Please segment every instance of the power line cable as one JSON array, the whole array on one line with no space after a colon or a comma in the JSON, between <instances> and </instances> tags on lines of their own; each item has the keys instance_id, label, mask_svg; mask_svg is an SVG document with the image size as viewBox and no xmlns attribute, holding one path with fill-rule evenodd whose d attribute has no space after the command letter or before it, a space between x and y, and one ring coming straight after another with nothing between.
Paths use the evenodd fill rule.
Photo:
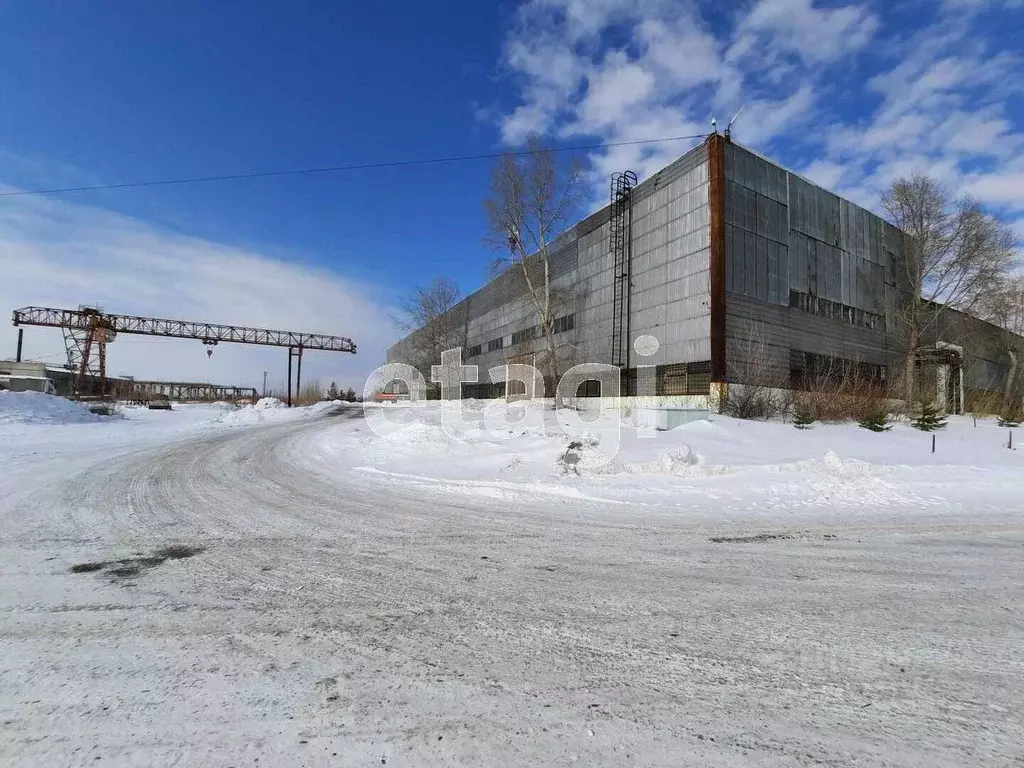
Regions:
<instances>
[{"instance_id":1,"label":"power line cable","mask_svg":"<svg viewBox=\"0 0 1024 768\"><path fill-rule=\"evenodd\" d=\"M516 156L577 151L587 151L620 147L662 143L706 138L704 134L695 135L551 148L536 150L524 150L422 159L356 164L276 171L270 171L133 182L87 186L0 192L0 198L8 197L96 191L189 184L219 181L240 180L290 176L416 166L494 159L507 155Z\"/></svg>"}]
</instances>

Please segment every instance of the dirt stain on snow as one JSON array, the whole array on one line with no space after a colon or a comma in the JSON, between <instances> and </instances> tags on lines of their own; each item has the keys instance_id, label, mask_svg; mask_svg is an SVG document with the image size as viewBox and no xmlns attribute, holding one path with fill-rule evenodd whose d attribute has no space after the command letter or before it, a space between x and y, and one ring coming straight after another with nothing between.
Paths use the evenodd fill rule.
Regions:
<instances>
[{"instance_id":1,"label":"dirt stain on snow","mask_svg":"<svg viewBox=\"0 0 1024 768\"><path fill-rule=\"evenodd\" d=\"M70 570L73 573L85 573L99 571L110 564L106 562L90 562L88 563L83 563L72 566Z\"/></svg>"},{"instance_id":2,"label":"dirt stain on snow","mask_svg":"<svg viewBox=\"0 0 1024 768\"><path fill-rule=\"evenodd\" d=\"M730 537L711 537L709 540L713 543L755 543L786 539L792 539L793 535L782 533L777 534L769 533L762 533L753 535Z\"/></svg>"},{"instance_id":3,"label":"dirt stain on snow","mask_svg":"<svg viewBox=\"0 0 1024 768\"><path fill-rule=\"evenodd\" d=\"M100 572L104 575L114 578L128 578L136 576L145 570L157 567L168 560L178 560L192 557L204 551L204 547L192 545L175 544L159 549L150 554L115 560L90 562L73 565L69 571L73 573L93 573Z\"/></svg>"}]
</instances>

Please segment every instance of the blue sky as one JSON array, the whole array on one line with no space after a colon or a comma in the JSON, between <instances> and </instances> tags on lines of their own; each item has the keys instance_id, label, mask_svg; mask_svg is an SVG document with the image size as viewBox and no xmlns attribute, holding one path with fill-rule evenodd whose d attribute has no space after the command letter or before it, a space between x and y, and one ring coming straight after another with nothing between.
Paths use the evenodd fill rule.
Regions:
<instances>
[{"instance_id":1,"label":"blue sky","mask_svg":"<svg viewBox=\"0 0 1024 768\"><path fill-rule=\"evenodd\" d=\"M0 167L5 183L30 187L295 168L494 150L497 131L475 119L476 100L491 98L501 50L501 13L496 3L450 3L451 13L441 14L429 3L245 2L43 2L5 4L0 13L0 67L8 74L0 137L7 159ZM450 251L461 263L479 246L477 207L487 167L475 166L391 171L71 196L62 199L108 207L202 237L272 249L375 279L389 263L402 281L423 279L445 266ZM456 209L447 226L438 226L439 205Z\"/></svg>"},{"instance_id":2,"label":"blue sky","mask_svg":"<svg viewBox=\"0 0 1024 768\"><path fill-rule=\"evenodd\" d=\"M354 3L322 2L64 2L39 0L0 5L0 185L17 190L491 152L517 143L534 130L561 144L635 140L704 132L745 105L734 132L738 139L868 206L894 176L922 169L977 197L1024 232L1024 114L1019 39L1024 10L1021 0L911 0L902 3L765 0L728 4L662 0L563 0ZM387 315L401 292L436 275L454 276L467 292L480 284L490 254L481 243L488 162L0 200L0 311L31 303L97 301L109 309L350 334L361 343L357 359L320 356L308 362L311 374L356 384L397 334ZM265 369L283 367L272 351L222 348L209 360L190 344L130 338L110 348L115 368L140 375L251 383ZM690 146L678 144L620 148L588 156L596 199L609 172L631 168L646 176ZM60 334L29 331L39 355L60 359ZM10 354L12 334L0 335L0 355Z\"/></svg>"}]
</instances>

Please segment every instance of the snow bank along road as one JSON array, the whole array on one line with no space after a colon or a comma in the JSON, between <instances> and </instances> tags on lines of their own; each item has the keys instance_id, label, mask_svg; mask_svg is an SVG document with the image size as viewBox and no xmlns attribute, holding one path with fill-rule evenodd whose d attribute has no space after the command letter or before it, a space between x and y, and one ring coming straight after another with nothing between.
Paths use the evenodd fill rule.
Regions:
<instances>
[{"instance_id":1,"label":"snow bank along road","mask_svg":"<svg viewBox=\"0 0 1024 768\"><path fill-rule=\"evenodd\" d=\"M323 451L325 436L361 429L358 410L338 416L178 438L160 448L75 452L10 463L12 492L0 499L0 763L10 766L137 765L153 766L685 765L718 766L877 765L907 766L1024 765L1023 556L1020 508L952 509L937 517L906 508L859 516L851 525L824 507L793 519L751 511L724 522L710 514L543 494L459 494L356 469L360 458Z\"/></svg>"}]
</instances>

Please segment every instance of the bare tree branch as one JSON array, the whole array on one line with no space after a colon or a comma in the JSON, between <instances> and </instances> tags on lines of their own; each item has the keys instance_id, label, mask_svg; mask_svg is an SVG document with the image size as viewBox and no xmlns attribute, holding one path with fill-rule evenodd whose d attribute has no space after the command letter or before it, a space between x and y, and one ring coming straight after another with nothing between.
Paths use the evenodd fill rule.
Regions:
<instances>
[{"instance_id":1,"label":"bare tree branch","mask_svg":"<svg viewBox=\"0 0 1024 768\"><path fill-rule=\"evenodd\" d=\"M580 167L575 160L561 167L552 153L548 152L538 136L534 135L527 139L527 155L505 155L496 162L492 172L490 196L483 202L490 232L484 241L492 246L507 249L507 255L493 261L492 270L518 270L525 284L525 292L537 318L537 325L545 339L548 374L553 388L558 379L557 345L555 338L555 316L565 300L564 292L553 287L549 247L555 236L565 228L580 199Z\"/></svg>"},{"instance_id":2,"label":"bare tree branch","mask_svg":"<svg viewBox=\"0 0 1024 768\"><path fill-rule=\"evenodd\" d=\"M429 382L431 366L440 364L441 352L465 344L466 319L464 307L460 307L460 290L452 279L438 276L429 285L415 287L400 303L402 315L394 319L399 326L410 333L407 343L406 362L420 370Z\"/></svg>"},{"instance_id":3,"label":"bare tree branch","mask_svg":"<svg viewBox=\"0 0 1024 768\"><path fill-rule=\"evenodd\" d=\"M904 336L907 349L903 375L908 402L914 399L914 361L924 339L941 324L944 313L949 309L972 311L1007 275L1015 260L1015 240L1007 227L983 211L977 202L969 198L954 199L947 188L931 177L920 174L895 180L880 200L890 222L901 231L901 253L895 275L905 293L890 309Z\"/></svg>"}]
</instances>

